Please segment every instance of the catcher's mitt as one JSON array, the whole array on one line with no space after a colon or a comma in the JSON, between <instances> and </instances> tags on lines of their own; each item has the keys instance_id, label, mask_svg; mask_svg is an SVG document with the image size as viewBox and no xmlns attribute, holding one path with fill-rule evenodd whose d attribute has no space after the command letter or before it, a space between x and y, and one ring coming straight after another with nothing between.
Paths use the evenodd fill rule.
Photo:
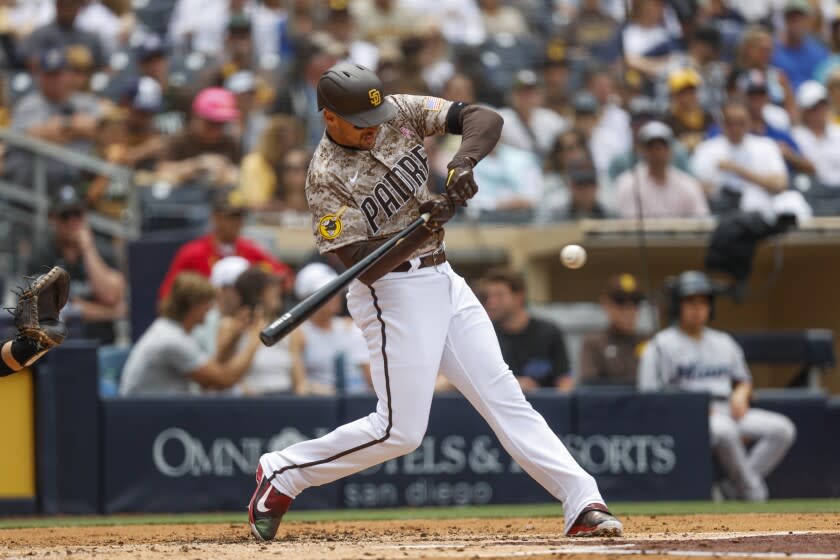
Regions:
<instances>
[{"instance_id":1,"label":"catcher's mitt","mask_svg":"<svg viewBox=\"0 0 840 560\"><path fill-rule=\"evenodd\" d=\"M56 266L46 273L41 275L34 279L27 288L19 293L18 302L13 312L16 326L19 334L30 339L35 342L39 350L46 350L58 345L63 341L67 334L67 329L64 323L59 320L59 313L67 302L69 293L70 281L69 275L63 268Z\"/></svg>"}]
</instances>

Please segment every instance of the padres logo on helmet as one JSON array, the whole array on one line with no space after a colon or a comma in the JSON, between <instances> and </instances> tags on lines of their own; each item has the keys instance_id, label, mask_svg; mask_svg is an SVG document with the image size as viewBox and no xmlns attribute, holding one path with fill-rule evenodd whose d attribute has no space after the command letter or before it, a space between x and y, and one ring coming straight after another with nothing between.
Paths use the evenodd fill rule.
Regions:
<instances>
[{"instance_id":1,"label":"padres logo on helmet","mask_svg":"<svg viewBox=\"0 0 840 560\"><path fill-rule=\"evenodd\" d=\"M319 222L319 234L326 239L331 240L337 238L340 234L342 230L342 223L338 215L328 214L321 218Z\"/></svg>"},{"instance_id":2,"label":"padres logo on helmet","mask_svg":"<svg viewBox=\"0 0 840 560\"><path fill-rule=\"evenodd\" d=\"M379 90L374 88L375 89L370 89L368 93L370 101L372 106L376 107L380 105L382 101L381 98L381 94Z\"/></svg>"}]
</instances>

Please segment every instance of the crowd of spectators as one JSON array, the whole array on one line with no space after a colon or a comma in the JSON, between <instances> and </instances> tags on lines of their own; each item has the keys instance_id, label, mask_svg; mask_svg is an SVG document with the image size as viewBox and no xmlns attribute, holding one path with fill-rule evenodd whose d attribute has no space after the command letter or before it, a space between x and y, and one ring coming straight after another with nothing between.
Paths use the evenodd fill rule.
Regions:
<instances>
[{"instance_id":1,"label":"crowd of spectators","mask_svg":"<svg viewBox=\"0 0 840 560\"><path fill-rule=\"evenodd\" d=\"M693 217L737 208L762 211L777 192L798 187L807 197L840 186L840 66L840 11L834 2L811 0L736 2L721 0L523 0L448 0L431 7L415 0L139 0L6 0L0 4L0 63L3 67L0 125L133 168L135 188L151 187L157 198L186 196L173 187L192 187L204 191L221 186L241 188L247 208L301 222L303 170L323 130L313 88L322 71L343 58L377 69L388 92L421 93L494 106L506 118L500 145L475 171L482 189L466 217L522 221L553 221L586 217ZM68 165L49 164L49 188L74 183L91 206L110 209L106 178L88 176ZM2 174L25 186L32 181L31 155L8 146L2 158ZM440 183L454 143L443 137L427 145L435 182ZM765 172L755 174L753 162L769 162ZM834 212L834 205L812 208L815 214Z\"/></svg>"}]
</instances>

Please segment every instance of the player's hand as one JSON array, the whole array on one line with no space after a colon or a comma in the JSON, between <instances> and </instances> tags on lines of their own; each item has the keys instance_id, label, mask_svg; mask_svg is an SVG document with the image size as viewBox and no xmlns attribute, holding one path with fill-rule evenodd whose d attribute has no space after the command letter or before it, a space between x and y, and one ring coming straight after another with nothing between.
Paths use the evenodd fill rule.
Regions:
<instances>
[{"instance_id":1,"label":"player's hand","mask_svg":"<svg viewBox=\"0 0 840 560\"><path fill-rule=\"evenodd\" d=\"M446 197L436 197L421 204L419 209L421 214L428 212L431 216L430 220L426 223L425 227L432 231L439 231L447 221L452 218L455 212L455 207L451 201Z\"/></svg>"},{"instance_id":2,"label":"player's hand","mask_svg":"<svg viewBox=\"0 0 840 560\"><path fill-rule=\"evenodd\" d=\"M446 183L447 198L456 206L466 206L466 201L473 197L478 191L478 187L473 176L473 169L474 163L470 158L462 157L455 157L447 166L448 171Z\"/></svg>"},{"instance_id":3,"label":"player's hand","mask_svg":"<svg viewBox=\"0 0 840 560\"><path fill-rule=\"evenodd\" d=\"M741 420L747 412L749 408L749 402L747 397L736 392L732 396L730 403L732 417L736 420Z\"/></svg>"}]
</instances>

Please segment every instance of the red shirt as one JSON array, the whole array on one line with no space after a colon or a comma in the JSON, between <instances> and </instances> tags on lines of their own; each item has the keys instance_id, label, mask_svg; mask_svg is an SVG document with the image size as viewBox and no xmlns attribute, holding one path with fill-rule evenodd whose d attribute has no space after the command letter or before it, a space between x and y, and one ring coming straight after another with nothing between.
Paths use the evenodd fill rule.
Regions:
<instances>
[{"instance_id":1,"label":"red shirt","mask_svg":"<svg viewBox=\"0 0 840 560\"><path fill-rule=\"evenodd\" d=\"M165 297L169 292L176 276L183 271L192 271L209 278L213 265L223 257L232 255L223 255L220 251L220 246L214 240L213 235L208 235L189 242L182 246L177 252L159 289L159 298ZM290 267L274 258L253 242L241 237L235 241L233 254L244 258L251 263L273 271L289 280L291 279L291 271Z\"/></svg>"}]
</instances>

